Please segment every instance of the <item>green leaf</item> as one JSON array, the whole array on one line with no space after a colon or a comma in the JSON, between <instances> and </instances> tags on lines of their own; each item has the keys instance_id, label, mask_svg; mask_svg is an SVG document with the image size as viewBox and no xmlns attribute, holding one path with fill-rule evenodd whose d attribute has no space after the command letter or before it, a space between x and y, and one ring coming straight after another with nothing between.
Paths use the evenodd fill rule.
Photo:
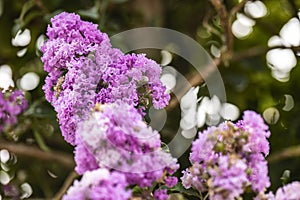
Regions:
<instances>
[{"instance_id":1,"label":"green leaf","mask_svg":"<svg viewBox=\"0 0 300 200\"><path fill-rule=\"evenodd\" d=\"M142 193L142 189L138 186L136 186L132 188L132 193L135 194L141 194Z\"/></svg>"},{"instance_id":2,"label":"green leaf","mask_svg":"<svg viewBox=\"0 0 300 200\"><path fill-rule=\"evenodd\" d=\"M161 147L164 152L169 153L170 153L170 150L167 144L163 142L161 142Z\"/></svg>"},{"instance_id":3,"label":"green leaf","mask_svg":"<svg viewBox=\"0 0 300 200\"><path fill-rule=\"evenodd\" d=\"M188 196L192 196L197 197L201 199L202 199L202 197L198 192L198 191L193 190L195 189L186 189L183 187L181 182L178 182L177 185L170 189L169 190L169 191L174 192L178 192L182 194L184 194Z\"/></svg>"},{"instance_id":4,"label":"green leaf","mask_svg":"<svg viewBox=\"0 0 300 200\"><path fill-rule=\"evenodd\" d=\"M283 173L282 177L280 178L282 182L283 186L284 185L287 183L288 183L290 176L291 173L290 170L285 170Z\"/></svg>"},{"instance_id":5,"label":"green leaf","mask_svg":"<svg viewBox=\"0 0 300 200\"><path fill-rule=\"evenodd\" d=\"M25 3L24 4L21 11L19 18L15 20L15 24L13 30L13 37L15 37L16 33L20 30L18 29L23 29L28 22L25 21L25 16L28 12L32 8L35 6L35 2L34 0L30 0Z\"/></svg>"},{"instance_id":6,"label":"green leaf","mask_svg":"<svg viewBox=\"0 0 300 200\"><path fill-rule=\"evenodd\" d=\"M42 137L40 133L35 130L32 132L34 132L34 136L39 147L43 150L47 152L50 151L49 147L47 146L45 142L43 137Z\"/></svg>"},{"instance_id":7,"label":"green leaf","mask_svg":"<svg viewBox=\"0 0 300 200\"><path fill-rule=\"evenodd\" d=\"M96 20L100 18L100 16L98 12L98 8L94 6L94 7L91 8L87 10L79 10L78 12L81 16L90 18Z\"/></svg>"}]
</instances>

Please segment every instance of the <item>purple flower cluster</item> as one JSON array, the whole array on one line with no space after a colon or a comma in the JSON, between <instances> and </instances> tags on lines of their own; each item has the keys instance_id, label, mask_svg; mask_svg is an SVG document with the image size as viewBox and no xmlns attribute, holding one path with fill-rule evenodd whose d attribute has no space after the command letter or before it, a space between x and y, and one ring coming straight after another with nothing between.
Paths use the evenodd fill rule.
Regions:
<instances>
[{"instance_id":1,"label":"purple flower cluster","mask_svg":"<svg viewBox=\"0 0 300 200\"><path fill-rule=\"evenodd\" d=\"M244 192L246 188L251 186L252 190L257 193L264 192L266 188L270 186L270 180L269 182L267 163L264 156L268 155L269 151L269 144L267 138L271 135L261 116L252 111L245 111L243 119L235 124L231 122L226 122L216 127L211 127L199 134L198 139L193 142L192 151L190 155L190 160L193 166L183 172L182 182L184 187L188 188L192 187L201 192L208 192L211 199L235 199L241 196Z\"/></svg>"},{"instance_id":2,"label":"purple flower cluster","mask_svg":"<svg viewBox=\"0 0 300 200\"><path fill-rule=\"evenodd\" d=\"M133 105L141 112L152 103L155 108L162 108L166 106L170 98L160 80L161 68L157 63L141 54L124 55L119 49L112 49L108 36L98 30L96 25L88 22L82 21L78 15L63 12L52 19L52 26L49 26L47 32L49 39L42 47L43 55L42 60L44 64L45 71L49 73L45 81L44 90L46 95L46 99L53 105L56 111L62 133L66 141L75 146L75 132L77 124L81 121L85 120L96 103L112 103L119 99L126 103Z\"/></svg>"},{"instance_id":3,"label":"purple flower cluster","mask_svg":"<svg viewBox=\"0 0 300 200\"><path fill-rule=\"evenodd\" d=\"M121 102L117 102L112 104L96 105L96 110L91 114L90 118L79 125L77 131L77 141L80 141L75 151L75 157L77 165L76 171L81 174L88 170L91 170L98 166L107 168L121 172L125 175L129 184L138 185L141 187L146 187L150 186L156 181L165 180L167 186L172 187L177 184L177 178L165 176L167 173L172 174L177 168L176 159L172 158L170 154L165 152L161 148L161 143L159 133L153 130L145 124L140 113L132 105ZM96 162L96 164L91 164Z\"/></svg>"},{"instance_id":4,"label":"purple flower cluster","mask_svg":"<svg viewBox=\"0 0 300 200\"><path fill-rule=\"evenodd\" d=\"M93 200L128 200L131 196L131 191L126 189L128 183L127 183L124 175L120 173L116 172L110 172L106 169L96 169L98 170L89 171L84 174L80 181L75 181L72 187L70 187L66 195L61 199L66 200L82 200L86 199Z\"/></svg>"},{"instance_id":5,"label":"purple flower cluster","mask_svg":"<svg viewBox=\"0 0 300 200\"><path fill-rule=\"evenodd\" d=\"M55 95L54 88L56 85L59 77L71 68L76 66L80 68L82 61L83 57L87 56L91 52L95 50L100 44L104 45L109 41L108 37L105 33L101 33L97 28L97 25L86 21L82 21L78 15L64 12L56 16L51 19L52 26L49 25L47 31L47 35L49 39L42 47L41 49L43 53L42 60L44 63L44 67L45 71L49 73L48 77L46 79L46 83L47 83L44 87L46 97L49 102L55 101Z\"/></svg>"},{"instance_id":6,"label":"purple flower cluster","mask_svg":"<svg viewBox=\"0 0 300 200\"><path fill-rule=\"evenodd\" d=\"M137 54L125 55L118 49L112 47L106 34L100 32L94 24L82 21L78 15L64 12L54 17L51 21L52 25L48 27L47 34L49 39L42 47L44 67L48 74L43 88L47 99L55 108L62 133L66 141L75 146L76 171L84 177L80 182L75 182L73 187L68 192L64 199L128 199L131 194L124 189L130 185L137 185L141 187L149 187L155 182L171 187L177 184L177 178L169 176L178 168L177 161L171 157L170 153L164 152L161 148L161 142L159 133L151 129L143 120L144 110L152 105L156 108L162 108L166 106L170 98L160 80L161 70L160 66L153 60L146 58L144 54ZM94 175L96 180L91 181ZM163 197L167 197L166 191Z\"/></svg>"},{"instance_id":7,"label":"purple flower cluster","mask_svg":"<svg viewBox=\"0 0 300 200\"><path fill-rule=\"evenodd\" d=\"M8 128L17 123L17 116L23 112L27 107L28 105L26 100L22 91L18 90L15 90L11 92L8 92L2 93L0 89L0 133L4 131Z\"/></svg>"}]
</instances>

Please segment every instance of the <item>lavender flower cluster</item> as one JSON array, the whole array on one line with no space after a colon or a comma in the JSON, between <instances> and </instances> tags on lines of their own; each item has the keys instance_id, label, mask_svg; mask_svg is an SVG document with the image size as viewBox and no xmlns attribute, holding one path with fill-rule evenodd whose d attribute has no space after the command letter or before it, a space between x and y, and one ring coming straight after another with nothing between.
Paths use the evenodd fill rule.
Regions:
<instances>
[{"instance_id":1,"label":"lavender flower cluster","mask_svg":"<svg viewBox=\"0 0 300 200\"><path fill-rule=\"evenodd\" d=\"M44 67L48 74L43 88L47 99L55 108L62 133L66 141L75 146L76 171L84 177L80 182L76 181L63 199L129 199L130 193L129 186L136 185L142 188L152 186L155 182L166 187L172 187L177 184L177 178L171 176L178 168L177 161L161 149L161 142L159 133L153 130L143 121L144 111L152 105L156 108L162 108L166 106L170 98L160 80L161 68L155 61L146 58L144 54L134 54L128 55L124 54L118 49L112 48L107 35L98 31L96 25L82 21L78 15L63 12L51 19L52 25L48 27L47 34L49 40L42 46ZM157 190L156 199L164 200L168 198L166 190ZM95 176L100 176L92 182L88 177ZM106 169L105 173L102 169Z\"/></svg>"},{"instance_id":2,"label":"lavender flower cluster","mask_svg":"<svg viewBox=\"0 0 300 200\"><path fill-rule=\"evenodd\" d=\"M23 112L27 107L28 105L27 101L24 96L23 92L19 90L9 91L4 93L0 91L0 133L17 123L17 116Z\"/></svg>"},{"instance_id":3,"label":"lavender flower cluster","mask_svg":"<svg viewBox=\"0 0 300 200\"><path fill-rule=\"evenodd\" d=\"M120 173L116 172L110 172L106 169L96 169L98 170L89 171L84 174L80 181L75 181L72 187L70 187L66 195L64 195L63 200L83 200L87 199L108 200L120 200L129 199L131 196L131 191L126 191L127 182L124 175Z\"/></svg>"},{"instance_id":4,"label":"lavender flower cluster","mask_svg":"<svg viewBox=\"0 0 300 200\"><path fill-rule=\"evenodd\" d=\"M161 68L156 62L147 58L142 54L125 55L118 49L112 48L108 36L97 29L97 25L88 22L82 21L78 15L63 12L52 19L52 26L48 26L47 35L50 39L43 45L41 49L43 53L42 60L44 63L44 69L49 73L45 81L44 90L46 95L46 99L53 105L56 111L62 133L66 141L75 146L75 132L77 124L88 117L91 110L97 103L112 103L119 99L138 108L141 112L152 103L155 108L162 108L166 106L170 98L160 80Z\"/></svg>"},{"instance_id":5,"label":"lavender flower cluster","mask_svg":"<svg viewBox=\"0 0 300 200\"><path fill-rule=\"evenodd\" d=\"M193 142L192 151L190 155L191 167L183 172L182 182L184 187L188 188L192 187L200 192L208 192L210 199L220 199L233 200L241 196L247 188L251 187L254 192L259 193L263 193L270 184L268 173L267 162L265 159L269 152L269 144L267 138L271 135L261 116L251 111L245 111L243 119L235 124L231 122L226 122L216 127L209 127L206 131L199 133L198 139Z\"/></svg>"},{"instance_id":6,"label":"lavender flower cluster","mask_svg":"<svg viewBox=\"0 0 300 200\"><path fill-rule=\"evenodd\" d=\"M77 138L81 143L76 147L75 154L75 158L77 165L76 170L81 174L93 169L100 167L104 167L119 171L124 173L129 184L132 185L137 185L141 187L149 187L156 181L166 179L169 186L174 186L177 182L170 184L170 177L166 176L168 172L170 175L179 167L176 163L176 159L172 158L170 154L165 152L161 148L161 142L159 133L153 130L145 124L140 113L132 106L118 101L112 104L97 105L95 113L94 111L89 119L80 124L76 132ZM84 152L80 150L85 149Z\"/></svg>"}]
</instances>

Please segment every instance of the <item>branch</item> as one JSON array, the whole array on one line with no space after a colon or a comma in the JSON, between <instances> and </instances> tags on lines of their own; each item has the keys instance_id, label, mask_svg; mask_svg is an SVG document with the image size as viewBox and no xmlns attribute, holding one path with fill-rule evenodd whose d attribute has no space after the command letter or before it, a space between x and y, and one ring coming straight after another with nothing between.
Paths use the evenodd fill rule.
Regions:
<instances>
[{"instance_id":1,"label":"branch","mask_svg":"<svg viewBox=\"0 0 300 200\"><path fill-rule=\"evenodd\" d=\"M229 60L234 61L238 61L249 58L262 55L267 53L269 50L276 49L290 49L294 51L294 53L296 53L300 51L300 46L296 47L275 46L273 47L256 46L245 50L234 53L233 52L230 58L229 56ZM196 86L201 84L204 83L205 78L209 76L213 71L214 67L213 67L208 66L204 68L206 69L203 73L204 78L198 73L188 74L187 79L191 86ZM176 98L172 98L169 104L166 108L167 111L173 110L179 103L180 100L184 95L190 88L189 85L186 85L173 89L176 90L177 97ZM217 67L220 66L221 62L221 58L214 58L214 63Z\"/></svg>"},{"instance_id":2,"label":"branch","mask_svg":"<svg viewBox=\"0 0 300 200\"><path fill-rule=\"evenodd\" d=\"M223 0L210 0L215 9L220 17L221 23L221 25L224 31L226 47L225 51L231 52L230 51L232 50L233 46L233 36L231 30L231 26L229 23L228 17L228 13L226 8L222 1Z\"/></svg>"},{"instance_id":3,"label":"branch","mask_svg":"<svg viewBox=\"0 0 300 200\"><path fill-rule=\"evenodd\" d=\"M231 60L234 61L238 61L249 58L262 55L267 53L269 51L275 49L291 49L294 53L298 53L300 50L300 46L294 47L276 46L271 47L259 46L254 46L256 47L249 48L245 50L234 53L233 54Z\"/></svg>"},{"instance_id":4,"label":"branch","mask_svg":"<svg viewBox=\"0 0 300 200\"><path fill-rule=\"evenodd\" d=\"M41 10L44 14L48 14L49 12L49 11L46 6L45 6L41 0L35 0L35 3L37 7L41 9Z\"/></svg>"},{"instance_id":5,"label":"branch","mask_svg":"<svg viewBox=\"0 0 300 200\"><path fill-rule=\"evenodd\" d=\"M230 22L228 22L230 26L230 28L232 24L236 14L242 9L249 0L244 0L242 1L235 6L231 9L228 21Z\"/></svg>"},{"instance_id":6,"label":"branch","mask_svg":"<svg viewBox=\"0 0 300 200\"><path fill-rule=\"evenodd\" d=\"M52 199L53 200L58 200L62 199L63 195L65 194L68 189L72 184L75 178L76 179L79 175L74 171L72 171L68 176L60 189Z\"/></svg>"},{"instance_id":7,"label":"branch","mask_svg":"<svg viewBox=\"0 0 300 200\"><path fill-rule=\"evenodd\" d=\"M187 77L188 82L189 81L190 85L180 85L176 86L176 87L174 90L177 96L175 97L177 98L172 98L169 104L166 108L167 111L173 110L179 103L180 100L190 88L190 86L196 86L201 84L205 82L204 80L211 74L214 72L215 67L212 66L214 65L219 66L221 62L221 59L219 58L215 58L213 62L214 63L209 63L209 65L205 67L205 69L202 74L202 76L198 73L189 74Z\"/></svg>"},{"instance_id":8,"label":"branch","mask_svg":"<svg viewBox=\"0 0 300 200\"><path fill-rule=\"evenodd\" d=\"M270 163L274 163L285 159L296 157L299 157L300 155L300 145L296 146L289 147L281 151L281 152L270 155L271 156L267 159Z\"/></svg>"},{"instance_id":9,"label":"branch","mask_svg":"<svg viewBox=\"0 0 300 200\"><path fill-rule=\"evenodd\" d=\"M74 157L70 155L62 152L56 151L51 151L47 152L43 151L36 147L27 145L14 143L5 141L1 139L0 140L0 149L6 149L10 152L14 153L18 156L23 156L37 159L43 161L53 162L57 162L63 165L67 168L73 169L75 165L73 158Z\"/></svg>"}]
</instances>

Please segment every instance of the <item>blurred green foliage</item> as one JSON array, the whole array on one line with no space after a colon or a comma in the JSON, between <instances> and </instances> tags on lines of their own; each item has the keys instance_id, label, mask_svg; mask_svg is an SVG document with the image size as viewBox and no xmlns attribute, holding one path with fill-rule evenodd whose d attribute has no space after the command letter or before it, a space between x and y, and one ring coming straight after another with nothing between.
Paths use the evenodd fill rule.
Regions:
<instances>
[{"instance_id":1,"label":"blurred green foliage","mask_svg":"<svg viewBox=\"0 0 300 200\"><path fill-rule=\"evenodd\" d=\"M39 36L46 33L46 29L51 17L62 11L74 12L80 14L83 19L99 24L99 28L110 35L133 28L147 26L157 26L176 30L188 35L196 40L209 52L212 44L219 48L225 47L224 33L220 23L220 19L212 5L208 0L147 0L54 0L50 1L42 0L0 0L0 65L7 64L11 66L15 83L19 88L19 79L27 72L36 72L40 77L40 84L36 89L26 92L26 97L29 101L29 108L20 119L20 123L10 132L0 136L2 140L10 143L27 145L40 148L44 151L58 151L66 153L72 156L72 148L62 139L53 108L45 100L42 88L46 74L43 70L43 66L40 60L41 53L36 49L36 41ZM276 154L291 146L300 145L300 104L300 68L299 63L291 72L291 76L289 82L280 82L271 77L271 72L266 63L266 52L237 59L223 60L219 67L226 89L228 102L233 103L239 107L241 111L248 109L254 110L262 114L266 108L273 107L279 109L280 117L277 123L270 125L271 133L271 156ZM10 169L9 173L16 174L10 184L19 187L22 183L27 182L31 185L33 192L32 197L39 198L51 198L58 192L66 178L72 169L57 162L41 160L35 157L18 155L17 162L11 161L7 164ZM253 31L247 38L241 39L234 38L233 56L250 49L257 50L252 47L267 48L267 44L270 37L278 34L281 28L295 13L300 7L300 1L278 0L263 1L268 9L268 13L265 17L257 19ZM281 185L281 177L285 169L291 172L289 180L300 180L300 161L298 156L269 163L269 172L272 184L272 191ZM17 32L26 28L31 31L31 40L26 53L23 57L18 57L16 53L24 47L13 47L11 41ZM169 113L167 122L163 131L165 140L169 140L177 129L180 118L180 110L178 106ZM184 74L192 73L192 67L184 60L175 55L171 65ZM294 98L295 106L289 111L282 110L285 101L284 94L289 94ZM180 158L182 169L189 165L188 152ZM224 4L228 10L238 4L238 0L225 0ZM157 51L151 54L157 62L161 59ZM208 93L201 90L199 96Z\"/></svg>"}]
</instances>

